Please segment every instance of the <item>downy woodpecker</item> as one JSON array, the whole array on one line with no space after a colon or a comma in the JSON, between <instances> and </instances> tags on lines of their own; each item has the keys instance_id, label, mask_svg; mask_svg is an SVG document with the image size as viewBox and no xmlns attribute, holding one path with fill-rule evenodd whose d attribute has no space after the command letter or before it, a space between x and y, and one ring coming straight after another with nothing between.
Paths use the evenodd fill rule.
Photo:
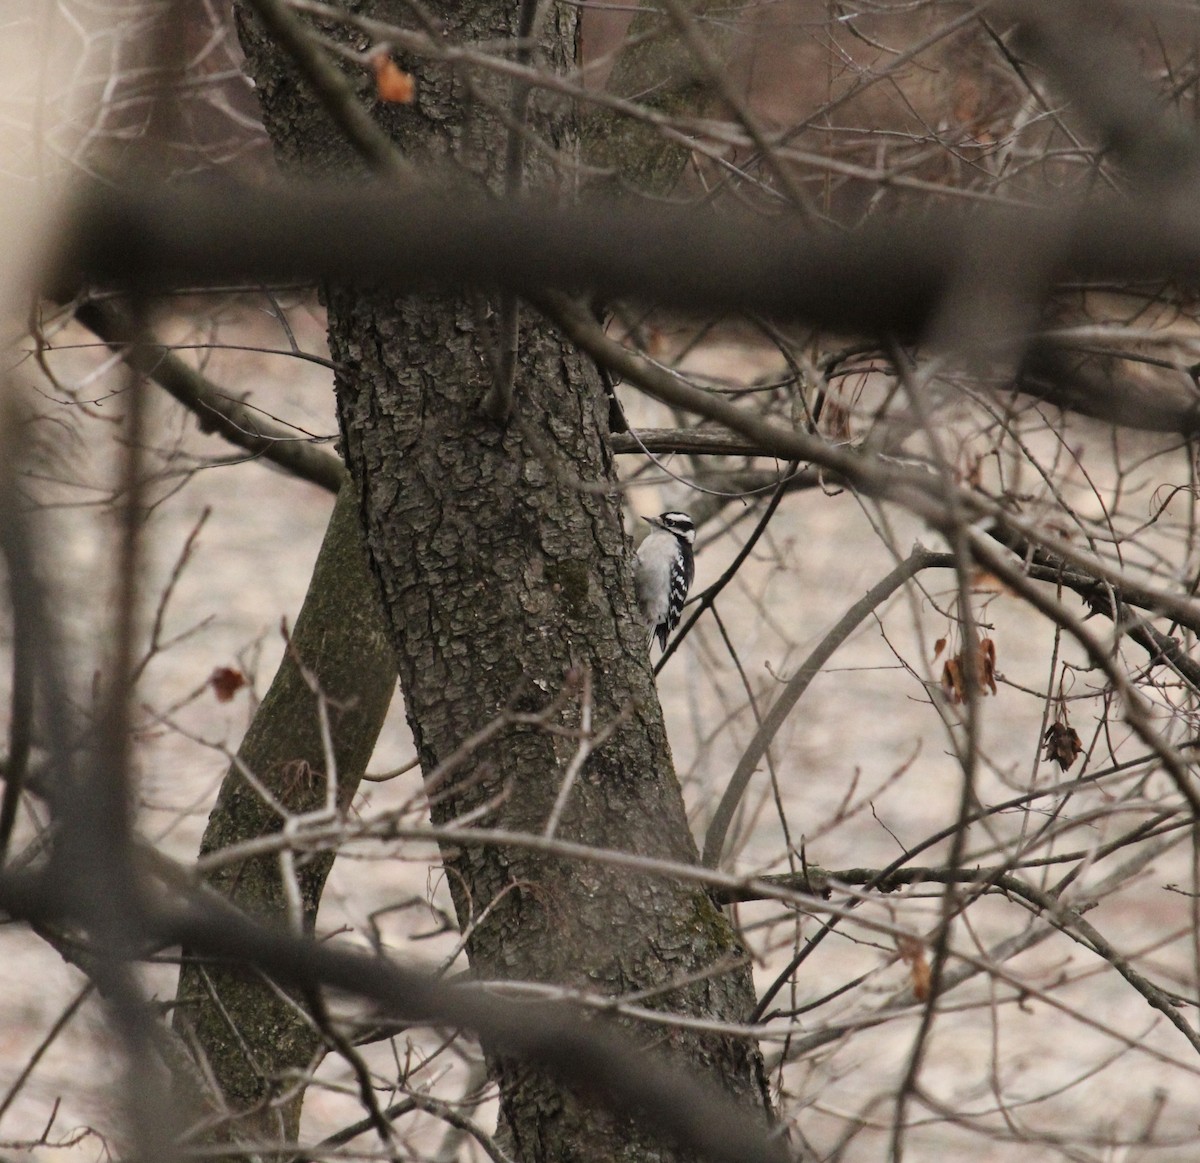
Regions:
<instances>
[{"instance_id":1,"label":"downy woodpecker","mask_svg":"<svg viewBox=\"0 0 1200 1163\"><path fill-rule=\"evenodd\" d=\"M637 598L652 640L657 635L661 651L665 649L668 636L679 622L683 606L694 575L693 545L695 538L695 526L690 516L684 512L668 511L656 518L644 517L653 527L638 549L635 577Z\"/></svg>"}]
</instances>

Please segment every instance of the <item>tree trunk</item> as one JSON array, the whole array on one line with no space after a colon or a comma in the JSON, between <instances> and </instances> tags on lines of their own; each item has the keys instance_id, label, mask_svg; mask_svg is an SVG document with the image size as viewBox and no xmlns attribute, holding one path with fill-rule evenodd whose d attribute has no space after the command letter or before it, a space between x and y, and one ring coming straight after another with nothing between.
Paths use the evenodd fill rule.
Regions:
<instances>
[{"instance_id":1,"label":"tree trunk","mask_svg":"<svg viewBox=\"0 0 1200 1163\"><path fill-rule=\"evenodd\" d=\"M557 832L564 839L674 860L697 859L672 763L631 581L631 556L607 445L607 405L598 377L578 352L537 318L523 317L513 416L506 426L487 419L479 408L492 383L493 309L482 297L397 297L339 286L326 290L344 454L361 492L369 549L391 623L408 717L426 773L505 707L541 712L574 675L591 674L594 725L628 717L583 768ZM755 1001L743 950L721 912L696 888L514 850L449 847L443 853L461 925L473 925L468 950L473 976L556 982L607 994L657 990L649 1004L721 1020L744 1021ZM457 167L498 189L507 136L490 105L507 109L511 95L497 82L473 78L474 97L461 77L434 64L399 61L417 75L417 105L379 109L380 119L421 174ZM673 1157L625 1120L606 1118L517 1063L500 1062L503 1130L521 1160L641 1160ZM436 801L435 818L444 822L494 799L489 825L536 833L544 830L576 741L521 725L479 751ZM243 20L243 37L268 127L285 165L312 173L346 169L352 158L287 62L250 20ZM744 1040L658 1029L650 1036L741 1099L761 1118L765 1103L758 1051ZM517 4L446 3L429 6L456 42L515 35ZM541 66L564 69L573 49L575 7L547 10L540 28ZM532 101L531 129L562 152L575 148L574 115L563 103ZM554 180L540 151L530 149L536 181ZM579 700L573 700L559 721L578 726ZM362 11L387 19L389 6L364 4Z\"/></svg>"},{"instance_id":2,"label":"tree trunk","mask_svg":"<svg viewBox=\"0 0 1200 1163\"><path fill-rule=\"evenodd\" d=\"M326 700L339 803L344 808L355 794L377 740L395 685L390 650L356 519L357 497L348 479L339 493L304 602L291 633L291 643L239 749L238 760L293 814L322 809L329 777L316 697L308 682L314 678ZM184 960L179 980L176 1025L204 1055L229 1109L240 1116L234 1124L218 1128L214 1142L237 1138L244 1142L296 1138L302 1095L280 1100L281 1076L309 1068L322 1046L322 1036L257 975ZM224 781L201 842L202 855L282 829L284 821L267 805L234 764ZM278 858L269 854L220 869L209 882L254 917L282 926L288 923L288 899ZM313 926L333 855L323 852L296 861L296 880L307 928Z\"/></svg>"}]
</instances>

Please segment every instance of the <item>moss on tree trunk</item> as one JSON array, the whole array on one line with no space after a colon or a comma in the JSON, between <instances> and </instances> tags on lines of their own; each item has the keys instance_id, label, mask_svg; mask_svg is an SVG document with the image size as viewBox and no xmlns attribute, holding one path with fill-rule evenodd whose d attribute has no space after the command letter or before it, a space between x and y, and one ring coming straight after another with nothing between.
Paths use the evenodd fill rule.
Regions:
<instances>
[{"instance_id":1,"label":"moss on tree trunk","mask_svg":"<svg viewBox=\"0 0 1200 1163\"><path fill-rule=\"evenodd\" d=\"M367 567L354 488L348 480L339 493L302 608L291 631L291 644L238 751L238 759L292 814L320 809L325 803L328 772L315 695L301 669L301 663L326 697L340 805L349 804L369 760L395 688L394 658L381 613L377 589ZM258 976L184 961L180 976L176 1024L202 1051L228 1105L234 1112L251 1112L236 1125L236 1135L244 1140L296 1138L303 1094L275 1105L286 1072L306 1070L321 1048L321 1035ZM284 822L248 783L235 764L224 780L202 841L202 855L281 829ZM211 883L251 915L281 926L288 921L288 906L278 857L269 855L230 864L211 876ZM312 926L334 854L327 852L296 860L296 875L307 926Z\"/></svg>"}]
</instances>

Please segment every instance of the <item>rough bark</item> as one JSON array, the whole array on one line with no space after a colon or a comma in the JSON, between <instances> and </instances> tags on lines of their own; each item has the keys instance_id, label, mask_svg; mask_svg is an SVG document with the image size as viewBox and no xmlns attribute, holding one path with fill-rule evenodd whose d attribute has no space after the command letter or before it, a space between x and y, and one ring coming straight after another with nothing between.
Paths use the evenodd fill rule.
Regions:
<instances>
[{"instance_id":1,"label":"rough bark","mask_svg":"<svg viewBox=\"0 0 1200 1163\"><path fill-rule=\"evenodd\" d=\"M607 401L593 369L566 341L537 320L523 319L514 415L505 427L486 419L479 408L491 384L492 308L479 297L395 297L370 289L338 287L326 290L345 456L362 494L368 545L390 620L407 712L425 772L506 706L539 711L560 692L570 673L591 673L595 724L626 716L621 728L588 760L558 829L563 838L678 860L696 860L632 591L630 543L624 531L607 436ZM473 927L468 952L474 976L556 982L614 994L649 989L653 1004L721 1020L743 1020L754 1004L750 972L728 922L703 891L518 851L447 848L443 854L460 921ZM416 107L380 110L381 119L420 173L463 169L494 188L499 185L506 136L491 109L509 107L506 90L431 65L402 60L418 79ZM503 1130L521 1160L633 1160L671 1158L671 1151L623 1121L606 1118L517 1063L499 1061ZM461 770L435 809L443 821L497 798L488 822L509 829L541 831L550 813L575 741L531 727L514 727ZM243 39L270 131L284 164L309 172L344 171L355 164L282 56L250 19L242 20ZM742 1040L661 1030L652 1036L703 1073L719 1080L761 1118L765 1104L756 1049ZM514 34L517 5L445 3L429 7L453 35L470 41ZM540 29L542 66L564 68L572 52L575 8L564 4L546 11ZM529 115L533 129L562 152L575 148L575 124L570 110L535 97ZM529 151L540 180L553 180L542 153ZM562 721L578 724L578 706L570 706ZM362 6L387 19L388 5Z\"/></svg>"},{"instance_id":2,"label":"rough bark","mask_svg":"<svg viewBox=\"0 0 1200 1163\"><path fill-rule=\"evenodd\" d=\"M340 807L349 804L372 752L395 688L395 670L374 581L367 569L354 488L347 481L339 494L303 605L291 634L292 649L285 657L238 751L238 759L294 814L320 809L326 801L327 766L319 723L317 699L301 669L301 663L327 699ZM242 1115L235 1130L244 1140L296 1138L302 1094L275 1105L284 1072L307 1069L322 1045L322 1035L259 977L184 961L178 991L177 1025L204 1055L229 1109ZM234 766L225 779L203 837L201 854L282 829L284 820L266 804ZM250 914L278 925L287 924L288 908L278 857L265 856L225 867L212 877L212 884ZM312 927L333 854L322 853L297 861L296 875L307 926Z\"/></svg>"}]
</instances>

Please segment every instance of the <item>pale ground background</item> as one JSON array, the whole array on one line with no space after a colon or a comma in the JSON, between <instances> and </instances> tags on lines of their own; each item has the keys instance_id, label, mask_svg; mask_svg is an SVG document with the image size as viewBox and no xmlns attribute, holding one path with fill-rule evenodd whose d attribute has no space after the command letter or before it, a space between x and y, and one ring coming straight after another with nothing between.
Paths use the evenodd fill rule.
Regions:
<instances>
[{"instance_id":1,"label":"pale ground background","mask_svg":"<svg viewBox=\"0 0 1200 1163\"><path fill-rule=\"evenodd\" d=\"M1014 959L1006 968L1032 990L1053 989L1054 1003L1033 999L989 1010L987 985L978 981L948 998L922 1078L930 1093L952 1110L986 1109L993 1077L1010 1102L1052 1092L1115 1056L1107 1068L1064 1094L1017 1112L1025 1128L1076 1140L1081 1158L1110 1158L1100 1144L1108 1133L1126 1137L1145 1124L1165 1092L1158 1133L1184 1139L1194 1133L1196 1068L1185 1042L1112 972L1061 938ZM954 817L959 779L940 720L919 680L901 670L892 649L920 672L948 623L926 600L898 597L846 645L805 696L775 747L778 780L795 842L806 836L808 860L829 867L879 865ZM167 634L204 626L150 664L141 693L158 709L188 698L218 665L251 669L261 693L281 655L280 618L295 619L330 508L326 494L260 465L207 468L169 486L148 527L153 558L147 593L158 595L185 538L206 506L213 512L171 601ZM788 674L848 606L890 568L891 560L853 497L812 492L788 498L763 545L721 607L750 681L762 696ZM143 832L180 860L192 857L225 761L207 742L235 748L252 707L246 691L224 706L207 691L172 716L188 737L147 720L139 754ZM702 628L659 683L697 837L751 727L739 678L711 625ZM36 1137L60 1097L52 1141L83 1125L111 1128L110 1087L117 1069L98 1008L89 1003L48 1053L0 1127L5 1142ZM875 1095L891 1093L904 1068L916 1021L910 1016L859 1035L791 1070L806 1132L817 1144L833 1142L840 1120ZM81 698L93 667L102 667L111 531L96 494L52 513L48 557L76 654ZM0 959L9 985L0 1001L0 1087L10 1081L79 985L81 976L39 940L16 927L0 932ZM1148 964L1186 971L1187 901L1162 886L1189 878L1186 850L1147 867L1139 885L1088 916L1120 949L1134 954L1167 939ZM370 912L413 895L450 907L438 875L411 846L337 862L325 900L320 927L362 937ZM334 430L327 371L292 358L215 352L207 370L252 387L256 403L319 434ZM874 972L849 1015L879 1004L907 981L890 941L860 931L826 943L801 974L795 997L803 1004L866 969ZM1026 785L1036 754L1042 704L1010 685L983 703L984 753L1018 786ZM1045 684L1050 633L1013 598L1000 596L986 605L1003 677L1032 690ZM762 773L751 788L749 838L728 867L785 870L784 847ZM912 1159L933 1159L957 1149L981 1159L1031 1158L1029 1147L982 1140L943 1124L910 1134ZM430 928L428 915L416 910L386 918L382 930L398 955L432 965L452 947L446 937L410 944L406 938ZM96 441L77 443L66 432L104 430L71 419L48 455L102 487L107 469ZM157 408L165 442L202 457L226 455L171 403ZM359 1116L351 1095L314 1091L304 1131L315 1138ZM716 345L702 356L707 370L753 376L770 362L761 349ZM384 770L409 758L409 743L398 698L371 769ZM973 911L982 945L1018 927L1015 908L995 903ZM937 906L888 898L879 908L916 934L933 924ZM689 501L681 485L633 489L631 507L649 513ZM227 325L223 341L280 345L277 323L261 311L240 331ZM320 312L301 304L287 314L303 349L322 350ZM412 776L364 792L360 807L385 808L415 792ZM735 548L727 539L699 556L697 586L713 581ZM73 369L96 363L92 351L71 351L67 335L53 364L68 383ZM775 926L778 948L756 969L760 987L771 981L789 949L786 926ZM69 1151L37 1150L37 1158L100 1158L100 1144L88 1137ZM937 539L892 512L899 548ZM885 1139L865 1135L853 1146L851 1159L882 1158ZM979 788L986 803L1014 794L985 770ZM859 811L831 824L854 780ZM157 997L171 997L173 971L150 973ZM1077 442L1105 447L1103 431L1078 424ZM1188 1159L1192 1145L1146 1154L1147 1158ZM932 598L948 597L948 578L929 574ZM1122 1033L1137 1047L1127 1050L1085 1019ZM739 916L750 925L769 910L747 905ZM1089 739L1088 711L1075 710L1075 725ZM1099 824L1076 837L1086 845L1110 825ZM110 397L95 410L106 417L121 405ZM43 411L65 407L45 396Z\"/></svg>"},{"instance_id":2,"label":"pale ground background","mask_svg":"<svg viewBox=\"0 0 1200 1163\"><path fill-rule=\"evenodd\" d=\"M1197 1154L1199 1063L1184 1040L1103 964L1065 939L1054 938L1005 967L1032 994L1018 1007L1008 989L995 1009L983 978L947 998L921 1079L930 1096L958 1113L992 1109L995 1089L1006 1096L1012 1124L986 1139L931 1114L908 1135L909 1158L1186 1160ZM805 696L774 749L779 785L795 841L806 836L809 861L831 867L877 865L954 818L959 778L940 719L920 681L932 668L932 645L949 627L928 597L898 597L843 648ZM205 468L169 485L148 526L152 558L146 592L157 596L189 531L207 506L213 512L169 608L168 632L204 626L150 664L141 693L158 710L187 699L217 666L242 666L264 691L282 651L278 622L296 617L331 505L328 495L260 465ZM766 699L849 605L891 567L893 560L853 497L814 492L789 498L721 609L752 685ZM88 337L69 331L56 336L55 373L88 405L89 419L43 382L33 404L47 417L42 488L65 504L51 513L45 549L72 647L80 701L87 701L92 671L103 667L112 541L103 505L112 481L108 452L119 377L94 375L104 358L69 346ZM225 706L205 692L172 715L180 730L167 731L148 717L139 752L143 832L180 860L191 859L226 762L210 744L235 748L253 708L247 691ZM676 759L699 839L713 802L752 729L740 680L713 625L705 624L671 663L660 682ZM31 1152L46 1162L105 1159L105 1144L78 1128L113 1129L112 1085L120 1072L99 1007L89 1002L50 1049L0 1126L5 1145L39 1137L54 1112L49 1141L71 1144ZM58 15L31 27L21 5L7 4L4 13L5 172L12 176L56 164L81 141L80 125L31 149L30 124L86 107L102 69L89 71ZM794 1109L812 1143L829 1150L843 1127L841 1116L879 1120L880 1131L859 1136L845 1157L872 1161L885 1156L889 1097L902 1074L916 1025L914 1012L833 1046L788 1073ZM985 803L1015 794L995 772L1023 788L1035 767L1042 703L1016 688L1042 689L1047 681L1050 631L1013 599L999 595L985 607L1007 685L983 703L984 750L990 761L978 789ZM1189 855L1183 843L1088 917L1120 948L1193 997L1188 900L1163 886L1190 883ZM40 940L16 926L0 929L0 1092L9 1085L81 983L81 976ZM320 927L359 940L372 911L415 894L447 907L447 893L421 851L394 849L338 860L326 897ZM211 377L312 433L334 433L328 371L291 357L213 350L204 363ZM807 1027L870 1010L906 983L892 943L859 930L826 943L798 979L797 1002L815 999L859 972L873 973L860 991L806 1018ZM786 870L783 839L760 772L732 868ZM414 909L381 922L395 954L432 965L451 950L450 939L410 940L430 927L428 915ZM704 369L745 381L776 364L758 347L716 343L696 356ZM287 337L267 312L254 308L220 319L220 341L286 349ZM173 404L158 404L160 443L203 458L228 455L221 442L203 437ZM311 1094L303 1132L309 1141L360 1116L355 1099L332 1088ZM1020 927L1015 906L994 901L972 911L978 930L957 939L985 946ZM919 934L937 915L932 893L885 899L875 911ZM211 341L212 304L187 303L164 329L182 343ZM323 324L318 309L282 298L300 348L323 354ZM371 768L386 770L410 756L399 699ZM687 489L670 481L630 492L633 512L688 506ZM785 925L751 935L771 948L755 971L761 987L769 983L791 948ZM1069 439L1090 466L1109 456L1103 429L1075 420ZM410 776L364 793L364 809L402 802L418 785ZM736 547L727 539L700 554L697 587L716 578ZM1163 1147L1111 1150L1107 1137L1131 1138L1152 1122ZM898 551L934 537L891 511ZM1186 483L1151 460L1138 510L1157 483ZM147 974L158 998L171 997L173 972L165 967ZM1113 825L1095 821L1072 839L1081 846L1099 841ZM21 89L33 69L37 91L56 95L35 109ZM1087 743L1094 709L1080 703L1073 722ZM118 48L88 33L92 61ZM839 806L853 783L858 811L839 820ZM1129 459L1156 446L1152 438L1130 438ZM768 914L761 905L738 910L748 927ZM948 597L949 579L927 581L933 599ZM1067 1138L1067 1150L1011 1140ZM1071 805L1080 814L1103 799L1093 791ZM634 418L651 425L670 421L647 407ZM0 707L7 707L7 666L0 664ZM27 361L17 373L27 388L38 381ZM389 1051L380 1047L371 1059L385 1069Z\"/></svg>"}]
</instances>

